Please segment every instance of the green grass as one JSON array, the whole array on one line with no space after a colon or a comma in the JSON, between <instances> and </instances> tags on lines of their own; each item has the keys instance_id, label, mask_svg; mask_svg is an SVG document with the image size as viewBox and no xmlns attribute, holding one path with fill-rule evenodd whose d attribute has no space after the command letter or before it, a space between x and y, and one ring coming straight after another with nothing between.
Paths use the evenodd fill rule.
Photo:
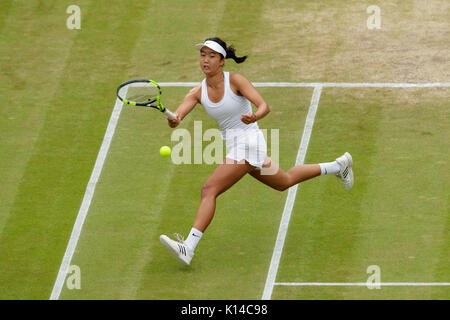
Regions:
<instances>
[{"instance_id":1,"label":"green grass","mask_svg":"<svg viewBox=\"0 0 450 320\"><path fill-rule=\"evenodd\" d=\"M270 189L248 176L218 199L216 216L196 254L197 261L188 269L178 266L160 244L158 238L160 234L178 232L184 234L190 230L199 202L201 187L216 165L171 165L169 158L161 158L158 151L161 144L170 144L170 131L166 129L166 121L153 121L150 128L148 120L160 115L152 111L124 108L108 159L84 228L73 264L79 265L84 275L85 291L63 291L62 298L93 298L97 296L114 299L121 298L156 299L213 298L217 299L234 298L259 298L264 284L267 268L260 268L270 260L280 215L279 207L283 207L286 195ZM300 101L308 101L312 89L288 89L276 90L267 88L260 91L268 97L277 116L267 127L267 121L261 121L260 127L269 129L290 121L290 130L280 130L281 149L280 154L281 163L285 168L294 164L308 105ZM181 126L193 133L193 121L203 120L203 130L215 126L199 105ZM182 98L186 89L167 89L168 102ZM273 95L283 93L287 98L279 105ZM243 289L231 294L236 282L242 283ZM192 296L193 289L197 296Z\"/></svg>"},{"instance_id":2,"label":"green grass","mask_svg":"<svg viewBox=\"0 0 450 320\"><path fill-rule=\"evenodd\" d=\"M0 0L0 94L3 100L0 109L0 299L47 299L50 294L114 105L116 85L131 78L151 77L158 81L199 81L204 77L198 66L198 54L192 45L212 36L220 36L236 46L238 55L250 56L242 66L227 60L226 70L243 74L253 81L407 82L449 82L445 67L448 12L443 1L381 2L382 30L371 32L365 28L367 4L352 0L335 6L328 1L282 1L275 7L271 1L110 1L78 0L82 15L81 31L66 29L66 8L74 2L66 0ZM333 177L325 177L300 185L277 281L365 281L367 265L380 265L383 281L449 281L448 154L449 89L327 89L323 91L306 159L308 163L332 160L346 149L355 155L356 188L346 193ZM61 299L99 298L126 299L214 298L257 299L261 296L286 196L247 177L219 198L215 219L202 240L191 269L180 268L158 243L159 233L188 232L200 198L200 189L215 165L174 165L157 154L160 146L170 143L171 130L157 112L124 107L72 263L81 266L82 290L63 290ZM312 92L311 88L283 89L259 88L273 112L259 123L261 128L280 129L280 164L285 170L293 166ZM448 288L386 288L370 291L365 288L274 288L274 299L370 298L449 299ZM163 103L174 110L189 88L164 88ZM202 120L204 130L216 126L199 107L181 125L192 132L195 120Z\"/></svg>"},{"instance_id":3,"label":"green grass","mask_svg":"<svg viewBox=\"0 0 450 320\"><path fill-rule=\"evenodd\" d=\"M284 282L365 282L369 276L365 271L369 265L378 265L381 269L382 282L447 282L448 275L443 270L450 260L444 253L449 250L448 233L448 200L447 195L449 176L445 167L449 157L440 153L449 147L448 140L443 138L450 134L449 129L438 120L448 118L449 110L447 104L449 91L438 89L328 89L323 92L308 153L307 162L318 162L328 154L337 154L343 149L351 151L355 162L354 169L356 179L354 188L348 193L331 179L321 179L301 188L295 205L277 281ZM323 298L368 298L399 299L411 291L411 298L448 298L450 294L449 288L403 289L383 288L379 291L357 288L341 289L323 289L328 294ZM309 292L317 292L321 289L299 288L280 289L276 286L274 298L306 298Z\"/></svg>"}]
</instances>

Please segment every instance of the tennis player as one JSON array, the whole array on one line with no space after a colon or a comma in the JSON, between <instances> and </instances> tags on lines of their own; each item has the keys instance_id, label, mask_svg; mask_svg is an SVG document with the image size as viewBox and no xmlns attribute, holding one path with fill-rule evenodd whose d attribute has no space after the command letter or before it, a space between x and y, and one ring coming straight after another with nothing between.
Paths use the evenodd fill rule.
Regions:
<instances>
[{"instance_id":1,"label":"tennis player","mask_svg":"<svg viewBox=\"0 0 450 320\"><path fill-rule=\"evenodd\" d=\"M201 190L201 201L191 230L186 240L177 233L175 241L164 235L159 236L161 243L184 265L189 265L194 255L194 251L203 234L213 218L216 205L216 198L247 174L275 189L281 191L301 182L324 174L335 174L347 190L353 187L352 156L346 153L332 162L294 166L286 172L279 168L267 155L266 141L256 122L267 115L270 111L269 107L250 81L240 74L224 72L223 69L226 59L232 59L237 63L243 63L247 57L237 57L232 46L228 47L224 41L219 38L209 38L204 42L195 46L200 52L200 66L206 78L196 87L189 92L175 112L177 118L173 119L168 118L169 127L175 128L193 109L197 104L201 104L205 110L218 124L221 130L228 152L224 160L206 181ZM270 168L270 174L264 174L265 168ZM255 105L257 109L253 114L251 104Z\"/></svg>"}]
</instances>

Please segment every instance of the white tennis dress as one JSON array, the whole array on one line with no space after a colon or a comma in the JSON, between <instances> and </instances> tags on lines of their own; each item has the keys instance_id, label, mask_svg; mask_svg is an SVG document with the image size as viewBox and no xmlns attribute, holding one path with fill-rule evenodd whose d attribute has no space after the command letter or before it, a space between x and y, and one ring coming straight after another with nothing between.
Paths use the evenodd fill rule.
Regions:
<instances>
[{"instance_id":1,"label":"white tennis dress","mask_svg":"<svg viewBox=\"0 0 450 320\"><path fill-rule=\"evenodd\" d=\"M251 103L246 97L235 95L230 86L230 79L229 72L224 72L224 95L221 101L214 103L209 99L207 88L206 79L202 81L201 103L206 111L218 124L222 132L222 137L226 144L227 150L226 158L232 159L238 161L245 159L254 167L261 168L267 154L267 148L264 136L256 122L247 125L241 121L241 115L252 113Z\"/></svg>"}]
</instances>

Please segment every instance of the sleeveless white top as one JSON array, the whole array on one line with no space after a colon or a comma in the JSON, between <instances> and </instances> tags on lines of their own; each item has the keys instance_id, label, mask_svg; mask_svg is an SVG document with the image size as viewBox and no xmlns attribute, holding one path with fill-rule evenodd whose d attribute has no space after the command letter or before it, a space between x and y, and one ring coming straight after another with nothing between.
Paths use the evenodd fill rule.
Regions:
<instances>
[{"instance_id":1,"label":"sleeveless white top","mask_svg":"<svg viewBox=\"0 0 450 320\"><path fill-rule=\"evenodd\" d=\"M251 102L245 97L236 95L232 90L230 86L230 79L229 72L223 72L224 76L224 95L221 101L215 103L209 100L207 88L206 77L202 82L201 103L205 110L218 124L222 132L222 137L226 142L226 132L231 129L235 132L239 130L243 132L249 129L259 129L259 128L256 122L247 125L241 121L241 115L252 113Z\"/></svg>"}]
</instances>

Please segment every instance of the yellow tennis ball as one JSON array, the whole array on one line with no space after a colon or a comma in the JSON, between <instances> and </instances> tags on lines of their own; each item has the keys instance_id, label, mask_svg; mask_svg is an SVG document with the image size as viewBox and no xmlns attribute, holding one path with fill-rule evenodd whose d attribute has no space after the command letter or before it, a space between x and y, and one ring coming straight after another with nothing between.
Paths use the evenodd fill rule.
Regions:
<instances>
[{"instance_id":1,"label":"yellow tennis ball","mask_svg":"<svg viewBox=\"0 0 450 320\"><path fill-rule=\"evenodd\" d=\"M171 153L171 148L168 146L162 146L160 149L160 155L164 157L167 156L169 156Z\"/></svg>"}]
</instances>

